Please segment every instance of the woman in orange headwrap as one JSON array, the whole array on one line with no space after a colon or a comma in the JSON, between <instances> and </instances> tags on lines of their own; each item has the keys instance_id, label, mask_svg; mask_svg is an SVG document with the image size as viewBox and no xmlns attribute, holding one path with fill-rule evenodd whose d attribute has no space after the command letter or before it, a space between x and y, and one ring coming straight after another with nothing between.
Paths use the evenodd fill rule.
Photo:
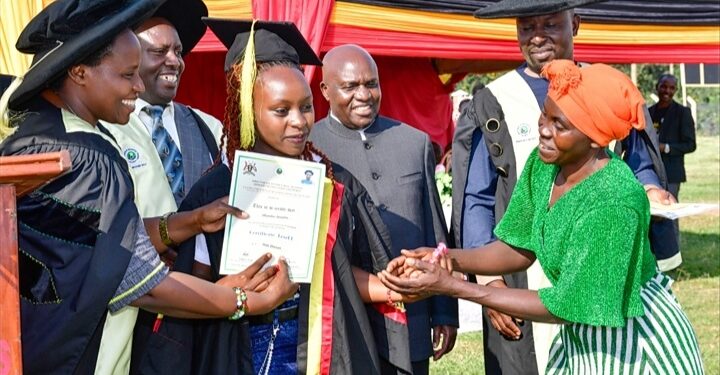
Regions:
<instances>
[{"instance_id":1,"label":"woman in orange headwrap","mask_svg":"<svg viewBox=\"0 0 720 375\"><path fill-rule=\"evenodd\" d=\"M393 260L380 277L391 288L404 294L445 294L474 301L520 319L562 324L552 348L547 372L592 374L621 372L630 369L643 373L699 374L703 372L697 341L691 325L670 291L671 280L656 269L655 260L649 248L647 233L650 219L649 204L643 188L620 158L605 148L611 140L624 138L632 127L642 128L642 96L626 76L609 66L597 64L580 70L572 61L558 60L547 65L542 73L550 80L549 92L539 122L540 144L530 157L514 191L506 214L495 230L498 241L473 250L450 250L446 257L425 247ZM527 269L537 259L553 286L541 290L501 289L468 283L451 277L449 270L488 275L504 274Z\"/></svg>"}]
</instances>

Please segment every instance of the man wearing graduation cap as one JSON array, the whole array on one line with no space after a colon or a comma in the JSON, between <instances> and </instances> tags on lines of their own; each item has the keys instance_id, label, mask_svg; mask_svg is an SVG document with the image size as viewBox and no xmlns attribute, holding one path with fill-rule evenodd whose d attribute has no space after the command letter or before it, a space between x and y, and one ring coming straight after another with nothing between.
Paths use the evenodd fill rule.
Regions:
<instances>
[{"instance_id":1,"label":"man wearing graduation cap","mask_svg":"<svg viewBox=\"0 0 720 375\"><path fill-rule=\"evenodd\" d=\"M188 191L204 171L210 167L218 153L218 147L222 124L215 118L203 112L174 101L184 68L183 56L190 52L205 33L206 27L201 18L209 13L202 0L168 0L149 18L137 26L135 30L142 48L142 56L139 71L145 90L136 101L136 106L127 125L107 124L107 128L114 136L128 165L135 187L135 202L142 217L146 219L146 226L153 225L160 227L160 239L166 248L158 250L168 263L172 265L178 238L171 238L169 228L183 227L188 237L200 233L202 225L183 225L174 214ZM158 318L156 314L146 311L139 311L133 340L132 365L135 370L141 362L147 345L154 345L161 335L152 335L152 330ZM204 216L207 222L218 222L222 228L227 210L217 209L210 217ZM210 261L204 258L197 260L197 269L204 268ZM208 205L203 208L208 212L222 203L215 201L216 206ZM165 323L172 321L176 319L165 318ZM124 349L126 355L132 352Z\"/></svg>"},{"instance_id":2,"label":"man wearing graduation cap","mask_svg":"<svg viewBox=\"0 0 720 375\"><path fill-rule=\"evenodd\" d=\"M484 87L474 89L472 105L467 106L459 119L453 142L453 190L465 194L454 194L452 225L456 243L464 248L481 246L494 240L493 229L504 213L516 182L531 151L537 146L539 138L537 123L548 89L548 81L540 77L541 67L555 59L573 59L573 37L577 35L581 18L573 12L575 7L595 3L599 0L558 1L554 0L504 0L477 10L474 15L479 18L495 18L516 17L518 43L526 62ZM527 324L490 309L483 308L485 368L487 374L535 374L544 372L550 344L557 330L552 326L540 323ZM661 167L655 135L633 130L630 136L622 142L626 160L638 179L644 184L650 200L668 204L672 199L664 189L664 174ZM537 262L526 272L494 277L478 277L478 283L499 287L517 287L537 289L549 284Z\"/></svg>"},{"instance_id":3,"label":"man wearing graduation cap","mask_svg":"<svg viewBox=\"0 0 720 375\"><path fill-rule=\"evenodd\" d=\"M187 192L199 177L213 162L218 153L218 146L222 125L219 120L201 111L173 101L176 94L184 68L183 56L190 52L205 33L206 28L201 18L207 15L207 8L201 0L169 0L149 19L140 24L135 30L141 45L143 54L139 70L145 89L136 103L136 107L128 124L108 127L119 143L131 170L137 193L137 204L143 217L155 217L175 212ZM172 239L162 239L169 246L174 245Z\"/></svg>"}]
</instances>

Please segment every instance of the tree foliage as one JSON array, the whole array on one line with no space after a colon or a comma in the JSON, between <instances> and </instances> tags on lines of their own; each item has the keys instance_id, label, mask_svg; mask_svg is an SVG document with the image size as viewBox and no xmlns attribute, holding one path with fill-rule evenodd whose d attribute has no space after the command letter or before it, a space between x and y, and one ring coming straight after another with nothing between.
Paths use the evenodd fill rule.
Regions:
<instances>
[{"instance_id":1,"label":"tree foliage","mask_svg":"<svg viewBox=\"0 0 720 375\"><path fill-rule=\"evenodd\" d=\"M689 87L686 94L693 98L697 104L697 125L698 133L706 135L717 135L720 127L720 87ZM648 105L654 104L655 87L659 76L669 72L669 64L637 64L636 81L639 89L645 98ZM469 74L461 81L456 84L456 89L461 89L472 94L472 89L477 83L487 84L502 74L503 72L483 74ZM630 76L631 64L613 64L612 66ZM677 101L682 102L681 95L682 91L678 81L678 90L675 97ZM674 74L679 77L679 65L676 65Z\"/></svg>"},{"instance_id":2,"label":"tree foliage","mask_svg":"<svg viewBox=\"0 0 720 375\"><path fill-rule=\"evenodd\" d=\"M457 83L455 87L456 90L463 90L468 93L472 93L473 88L480 83L486 85L504 73L502 72L492 72L494 73L480 74L469 74L462 80Z\"/></svg>"}]
</instances>

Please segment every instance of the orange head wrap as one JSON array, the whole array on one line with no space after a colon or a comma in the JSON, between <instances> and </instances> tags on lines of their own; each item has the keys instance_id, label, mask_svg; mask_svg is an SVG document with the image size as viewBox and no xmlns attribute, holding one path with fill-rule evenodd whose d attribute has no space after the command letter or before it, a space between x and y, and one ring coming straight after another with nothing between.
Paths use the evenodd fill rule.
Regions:
<instances>
[{"instance_id":1,"label":"orange head wrap","mask_svg":"<svg viewBox=\"0 0 720 375\"><path fill-rule=\"evenodd\" d=\"M628 77L621 72L607 65L601 64L594 64L580 69L572 60L555 60L544 66L541 74L550 81L548 95L560 108L567 119L579 130L600 146L607 146L611 140L625 138L629 133L631 128L644 129L645 124L644 111L644 100L641 94Z\"/></svg>"}]
</instances>

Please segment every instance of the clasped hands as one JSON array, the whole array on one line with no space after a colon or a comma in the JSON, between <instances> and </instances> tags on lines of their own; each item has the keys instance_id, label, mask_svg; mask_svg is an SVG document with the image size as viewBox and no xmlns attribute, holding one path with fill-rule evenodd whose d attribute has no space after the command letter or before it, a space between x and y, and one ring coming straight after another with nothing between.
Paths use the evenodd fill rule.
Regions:
<instances>
[{"instance_id":1,"label":"clasped hands","mask_svg":"<svg viewBox=\"0 0 720 375\"><path fill-rule=\"evenodd\" d=\"M402 295L405 302L411 302L426 298L436 294L445 294L452 295L454 283L464 279L465 276L453 277L452 258L446 252L440 252L436 249L425 247L412 250L401 250L402 255L390 261L385 270L378 273L378 277L385 286ZM457 332L457 328L449 325L435 325L433 329L433 359L436 361L452 350L454 346Z\"/></svg>"},{"instance_id":2,"label":"clasped hands","mask_svg":"<svg viewBox=\"0 0 720 375\"><path fill-rule=\"evenodd\" d=\"M457 282L463 280L463 275L453 276L452 258L446 254L439 254L434 248L423 247L413 250L402 250L400 256L390 261L385 270L381 271L378 275L383 284L392 290L415 300L438 294L452 295Z\"/></svg>"}]
</instances>

